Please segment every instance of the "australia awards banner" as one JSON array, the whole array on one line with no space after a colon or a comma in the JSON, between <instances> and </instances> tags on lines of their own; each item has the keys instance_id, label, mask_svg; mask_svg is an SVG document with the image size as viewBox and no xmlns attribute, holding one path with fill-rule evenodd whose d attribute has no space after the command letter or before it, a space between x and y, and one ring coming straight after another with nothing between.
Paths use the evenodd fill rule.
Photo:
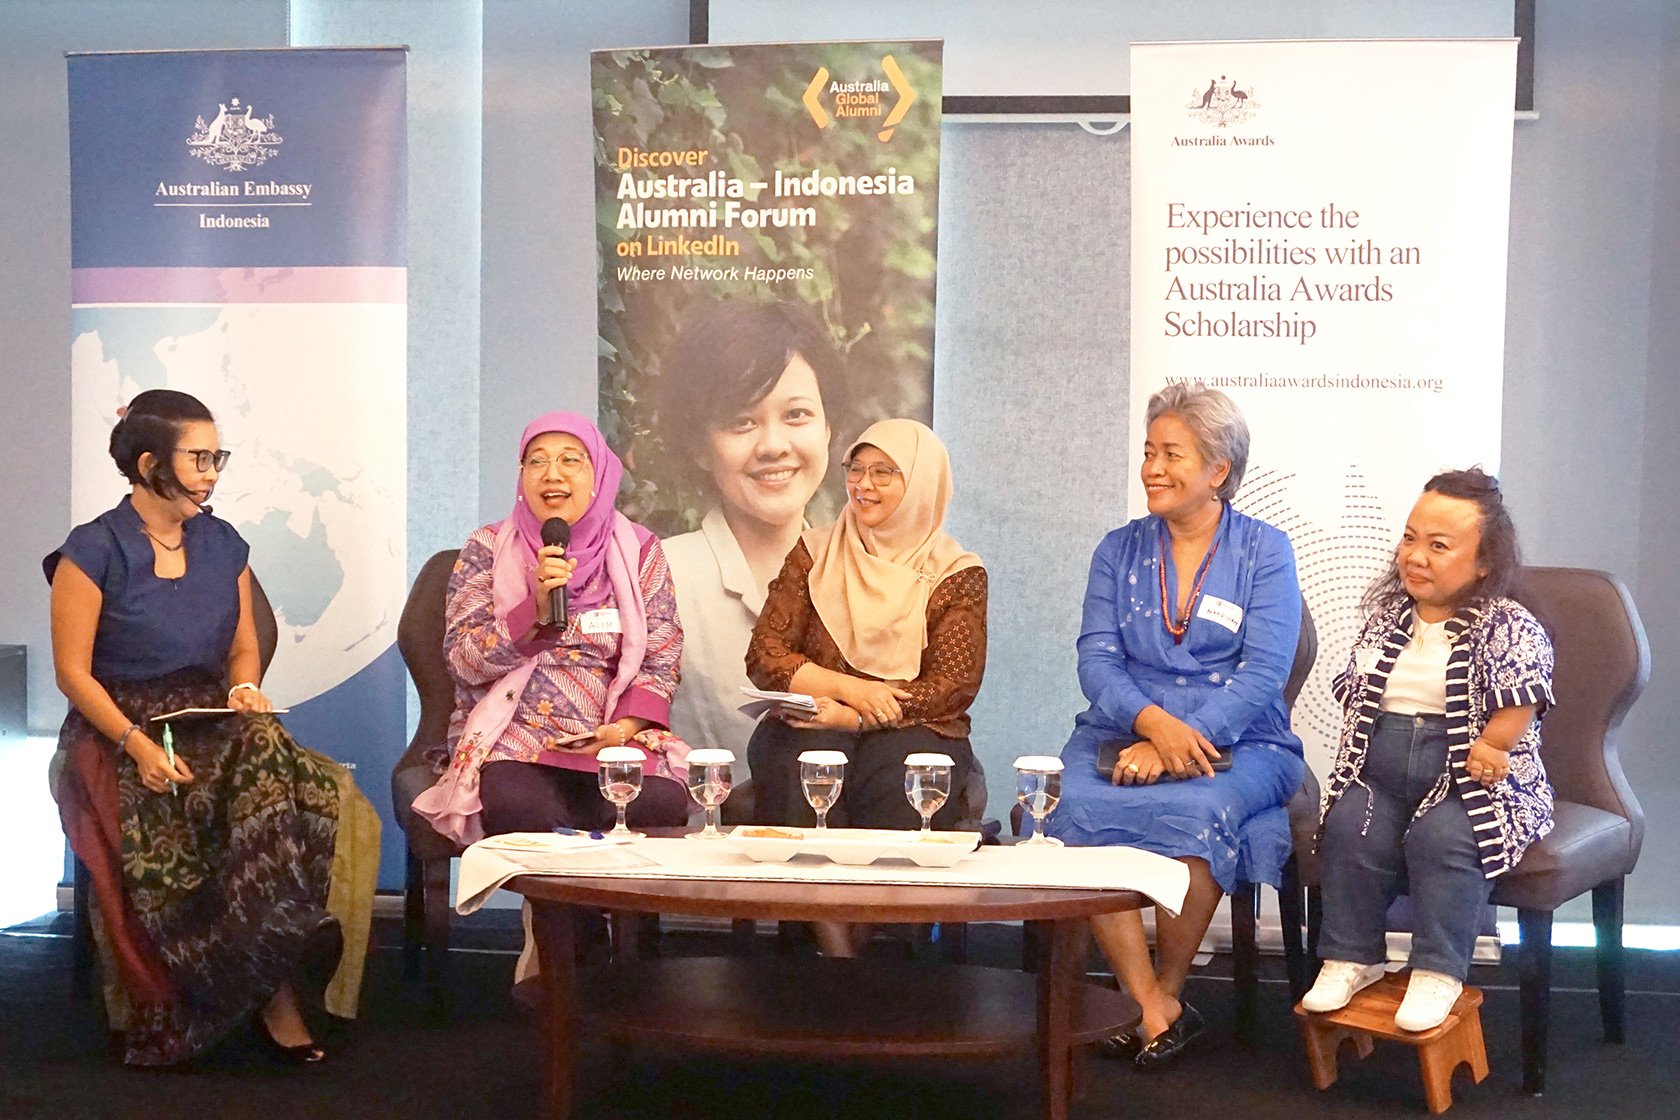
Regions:
<instances>
[{"instance_id":1,"label":"australia awards banner","mask_svg":"<svg viewBox=\"0 0 1680 1120\"><path fill-rule=\"evenodd\" d=\"M770 584L805 525L831 523L844 501L840 456L867 424L892 416L931 421L942 44L919 42L738 45L596 52L592 57L599 262L600 425L628 468L620 508L664 538L685 630L684 665L671 726L692 745L730 747L742 764L754 721L739 714L746 645Z\"/></svg>"},{"instance_id":2,"label":"australia awards banner","mask_svg":"<svg viewBox=\"0 0 1680 1120\"><path fill-rule=\"evenodd\" d=\"M1327 682L1342 667L1362 618L1358 600L1391 560L1406 515L1428 477L1440 470L1472 466L1498 471L1516 41L1351 41L1134 44L1132 51L1132 446L1142 447L1145 402L1166 383L1197 378L1228 393L1244 412L1253 436L1248 472L1235 504L1290 533L1322 653L1294 712L1311 763L1322 773L1340 728L1340 713ZM1134 479L1132 509L1143 509L1141 488Z\"/></svg>"},{"instance_id":3,"label":"australia awards banner","mask_svg":"<svg viewBox=\"0 0 1680 1120\"><path fill-rule=\"evenodd\" d=\"M400 885L401 839L383 795L389 767L405 743L405 675L394 641L406 586L406 121L404 52L389 50L272 50L71 55L69 62L72 223L72 518L79 524L110 508L127 489L106 452L117 409L143 389L170 388L193 394L214 412L229 460L211 500L216 514L234 525L250 545L250 566L273 604L280 640L263 685L299 742L352 765L386 819L386 878Z\"/></svg>"}]
</instances>

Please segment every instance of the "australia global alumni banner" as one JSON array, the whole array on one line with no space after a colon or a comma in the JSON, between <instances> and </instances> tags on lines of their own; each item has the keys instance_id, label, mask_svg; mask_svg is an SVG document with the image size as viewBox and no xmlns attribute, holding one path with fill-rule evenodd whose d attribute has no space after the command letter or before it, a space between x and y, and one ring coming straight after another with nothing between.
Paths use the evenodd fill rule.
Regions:
<instances>
[{"instance_id":1,"label":"australia global alumni banner","mask_svg":"<svg viewBox=\"0 0 1680 1120\"><path fill-rule=\"evenodd\" d=\"M742 765L753 722L738 713L747 642L771 581L804 526L833 522L844 500L840 456L865 426L888 416L931 421L936 246L943 43L926 41L721 45L595 52L592 58L598 244L599 417L602 429L626 463L628 484L619 506L664 538L685 630L684 666L671 726L692 745L733 749Z\"/></svg>"},{"instance_id":2,"label":"australia global alumni banner","mask_svg":"<svg viewBox=\"0 0 1680 1120\"><path fill-rule=\"evenodd\" d=\"M79 524L110 508L127 489L106 452L117 409L142 390L165 387L191 393L212 409L230 459L211 500L216 514L234 525L251 546L250 565L274 606L280 641L263 685L299 741L353 766L386 820L382 885L400 886L402 835L391 817L385 778L405 742L405 672L394 642L406 591L406 97L404 51L280 49L71 55L68 59L72 212L72 518Z\"/></svg>"},{"instance_id":3,"label":"australia global alumni banner","mask_svg":"<svg viewBox=\"0 0 1680 1120\"><path fill-rule=\"evenodd\" d=\"M1320 657L1294 711L1310 764L1323 773L1340 729L1340 708L1328 689L1358 631L1362 593L1390 564L1406 514L1432 473L1479 464L1497 474L1499 461L1516 39L1168 43L1134 44L1131 53L1132 252L1131 405L1133 447L1142 447L1146 400L1166 383L1197 378L1228 393L1244 412L1252 433L1251 461L1236 506L1289 532L1320 641ZM1133 479L1131 508L1143 510L1142 486Z\"/></svg>"}]
</instances>

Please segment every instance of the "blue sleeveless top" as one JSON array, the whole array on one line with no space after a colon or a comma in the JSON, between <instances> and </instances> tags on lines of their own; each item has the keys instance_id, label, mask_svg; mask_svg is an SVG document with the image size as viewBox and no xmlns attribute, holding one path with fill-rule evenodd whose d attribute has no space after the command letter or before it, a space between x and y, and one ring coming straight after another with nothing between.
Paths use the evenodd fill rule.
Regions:
<instances>
[{"instance_id":1,"label":"blue sleeveless top","mask_svg":"<svg viewBox=\"0 0 1680 1120\"><path fill-rule=\"evenodd\" d=\"M249 547L233 526L206 511L183 523L186 572L176 580L155 575L155 552L129 496L113 509L72 530L62 546L42 560L49 585L62 558L71 561L101 589L103 600L94 644L92 674L100 681L151 681L184 669L199 669L219 679L224 675L239 616L238 578L247 566Z\"/></svg>"}]
</instances>

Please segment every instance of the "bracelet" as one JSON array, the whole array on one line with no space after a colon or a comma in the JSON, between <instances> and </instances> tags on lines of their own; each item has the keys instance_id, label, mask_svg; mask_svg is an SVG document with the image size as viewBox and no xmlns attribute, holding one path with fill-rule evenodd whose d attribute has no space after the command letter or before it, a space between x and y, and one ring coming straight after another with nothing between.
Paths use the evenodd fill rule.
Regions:
<instances>
[{"instance_id":1,"label":"bracelet","mask_svg":"<svg viewBox=\"0 0 1680 1120\"><path fill-rule=\"evenodd\" d=\"M141 730L138 724L131 723L119 738L117 744L120 752L125 750L127 738L132 734Z\"/></svg>"},{"instance_id":2,"label":"bracelet","mask_svg":"<svg viewBox=\"0 0 1680 1120\"><path fill-rule=\"evenodd\" d=\"M249 682L241 682L230 687L227 694L230 701L234 693L242 689L249 689L255 692L260 690L256 684Z\"/></svg>"}]
</instances>

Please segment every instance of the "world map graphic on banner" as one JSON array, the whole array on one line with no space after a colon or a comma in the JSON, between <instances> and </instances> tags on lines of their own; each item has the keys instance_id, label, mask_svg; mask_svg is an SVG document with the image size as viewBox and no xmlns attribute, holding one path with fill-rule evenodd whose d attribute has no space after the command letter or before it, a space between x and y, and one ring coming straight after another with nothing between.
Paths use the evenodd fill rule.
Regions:
<instances>
[{"instance_id":1,"label":"world map graphic on banner","mask_svg":"<svg viewBox=\"0 0 1680 1120\"><path fill-rule=\"evenodd\" d=\"M943 45L934 39L893 42L761 43L593 52L591 62L595 131L599 424L627 468L619 509L661 537L685 630L682 681L671 707L671 729L692 746L734 749L741 778L755 719L739 712L746 650L770 581L806 526L831 524L843 507L843 455L860 432L885 417L933 420L933 376Z\"/></svg>"},{"instance_id":2,"label":"world map graphic on banner","mask_svg":"<svg viewBox=\"0 0 1680 1120\"><path fill-rule=\"evenodd\" d=\"M307 306L308 334L299 335L299 305L236 304L222 306L76 307L72 316L73 440L76 462L98 462L120 406L145 389L170 388L194 394L215 410L223 446L233 453L212 500L218 515L233 524L251 547L251 564L275 610L280 639L266 685L276 703L286 707L317 696L356 674L394 642L403 589L405 440L402 428L371 423L355 399L402 396L404 319L401 305ZM113 466L108 471L76 471L72 494L73 520L83 522L108 509L127 488ZM287 358L284 378L273 368L282 352Z\"/></svg>"}]
</instances>

